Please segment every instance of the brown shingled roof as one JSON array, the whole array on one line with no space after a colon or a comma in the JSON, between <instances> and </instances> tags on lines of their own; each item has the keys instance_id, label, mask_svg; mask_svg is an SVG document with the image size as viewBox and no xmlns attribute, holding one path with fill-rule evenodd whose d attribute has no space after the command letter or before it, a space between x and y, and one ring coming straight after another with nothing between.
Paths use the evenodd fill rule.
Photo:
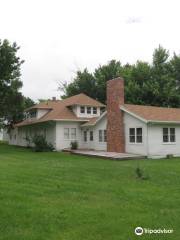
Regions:
<instances>
[{"instance_id":1,"label":"brown shingled roof","mask_svg":"<svg viewBox=\"0 0 180 240\"><path fill-rule=\"evenodd\" d=\"M137 105L125 104L120 108L128 111L134 114L145 120L150 121L171 122L179 122L180 124L180 108L171 108L159 107L151 106Z\"/></svg>"},{"instance_id":2,"label":"brown shingled roof","mask_svg":"<svg viewBox=\"0 0 180 240\"><path fill-rule=\"evenodd\" d=\"M96 121L100 118L98 117L94 117L92 118L87 122L82 125L84 127L88 126L92 126L95 125Z\"/></svg>"},{"instance_id":3,"label":"brown shingled roof","mask_svg":"<svg viewBox=\"0 0 180 240\"><path fill-rule=\"evenodd\" d=\"M32 109L45 109L49 110L46 114L39 119L37 119L31 120L27 119L15 125L18 127L21 126L34 124L48 121L57 120L65 120L84 121L89 121L89 118L78 118L74 113L69 107L75 105L93 106L96 107L105 107L105 105L93 99L82 93L77 95L61 100L43 102L32 107L25 110L28 111Z\"/></svg>"}]
</instances>

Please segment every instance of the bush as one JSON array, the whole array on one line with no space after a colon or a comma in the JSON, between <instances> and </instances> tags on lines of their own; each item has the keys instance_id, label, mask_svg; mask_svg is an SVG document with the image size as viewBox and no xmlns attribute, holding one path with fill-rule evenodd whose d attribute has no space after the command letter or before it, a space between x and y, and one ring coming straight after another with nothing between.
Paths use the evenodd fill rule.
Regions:
<instances>
[{"instance_id":1,"label":"bush","mask_svg":"<svg viewBox=\"0 0 180 240\"><path fill-rule=\"evenodd\" d=\"M40 152L44 152L53 151L54 149L53 145L51 143L47 143L47 142L44 136L40 135L35 135L32 140L32 141L34 145L33 149L35 150L33 151Z\"/></svg>"},{"instance_id":2,"label":"bush","mask_svg":"<svg viewBox=\"0 0 180 240\"><path fill-rule=\"evenodd\" d=\"M74 150L78 149L78 142L77 141L73 141L72 143L71 141L71 149Z\"/></svg>"},{"instance_id":3,"label":"bush","mask_svg":"<svg viewBox=\"0 0 180 240\"><path fill-rule=\"evenodd\" d=\"M30 148L31 144L31 138L27 136L24 138L27 144L27 147Z\"/></svg>"},{"instance_id":4,"label":"bush","mask_svg":"<svg viewBox=\"0 0 180 240\"><path fill-rule=\"evenodd\" d=\"M135 171L136 175L137 178L143 180L148 180L149 178L148 174L146 177L143 171L140 167L137 167Z\"/></svg>"}]
</instances>

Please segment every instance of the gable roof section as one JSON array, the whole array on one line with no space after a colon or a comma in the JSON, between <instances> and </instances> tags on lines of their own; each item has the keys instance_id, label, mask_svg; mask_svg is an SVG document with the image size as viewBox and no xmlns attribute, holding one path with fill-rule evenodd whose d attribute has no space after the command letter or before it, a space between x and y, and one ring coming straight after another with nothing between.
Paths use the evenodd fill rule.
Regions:
<instances>
[{"instance_id":1,"label":"gable roof section","mask_svg":"<svg viewBox=\"0 0 180 240\"><path fill-rule=\"evenodd\" d=\"M60 101L65 101L63 102L67 105L65 106L81 105L89 106L98 107L105 107L105 105L94 99L88 96L83 93L76 95Z\"/></svg>"},{"instance_id":2,"label":"gable roof section","mask_svg":"<svg viewBox=\"0 0 180 240\"><path fill-rule=\"evenodd\" d=\"M79 94L72 97L70 97L66 99L54 101L49 101L38 104L32 107L25 110L27 111L35 109L45 109L49 110L45 115L38 119L31 120L27 119L15 125L15 126L19 127L21 126L34 124L49 121L61 121L65 120L72 121L88 121L91 119L87 118L80 118L75 115L75 113L68 107L75 105L84 105L98 107L105 107L105 105L89 97L84 94Z\"/></svg>"},{"instance_id":3,"label":"gable roof section","mask_svg":"<svg viewBox=\"0 0 180 240\"><path fill-rule=\"evenodd\" d=\"M180 123L180 108L171 108L159 107L151 106L137 105L125 104L119 108L124 111L127 112L137 118L145 122L165 122L163 123L169 122L176 123Z\"/></svg>"},{"instance_id":4,"label":"gable roof section","mask_svg":"<svg viewBox=\"0 0 180 240\"><path fill-rule=\"evenodd\" d=\"M80 126L83 127L95 126L105 115L106 117L107 111L106 111L98 117L91 118L90 120L82 125Z\"/></svg>"}]
</instances>

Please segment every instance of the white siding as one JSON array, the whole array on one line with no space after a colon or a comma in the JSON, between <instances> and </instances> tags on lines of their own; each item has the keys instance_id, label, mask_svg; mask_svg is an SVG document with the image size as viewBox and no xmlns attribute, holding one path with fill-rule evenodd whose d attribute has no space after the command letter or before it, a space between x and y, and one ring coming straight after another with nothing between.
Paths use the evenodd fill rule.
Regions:
<instances>
[{"instance_id":1,"label":"white siding","mask_svg":"<svg viewBox=\"0 0 180 240\"><path fill-rule=\"evenodd\" d=\"M72 141L75 141L75 139L71 139L71 136L70 139L65 139L64 136L64 128L70 128L68 129L75 128L76 128L76 139L78 143L80 149L81 147L81 132L80 123L78 122L56 122L56 148L57 150L61 150L66 148L70 148L70 145Z\"/></svg>"},{"instance_id":2,"label":"white siding","mask_svg":"<svg viewBox=\"0 0 180 240\"><path fill-rule=\"evenodd\" d=\"M46 109L38 109L37 112L37 119L41 118L43 116L50 111Z\"/></svg>"},{"instance_id":3,"label":"white siding","mask_svg":"<svg viewBox=\"0 0 180 240\"><path fill-rule=\"evenodd\" d=\"M127 113L124 113L124 118L125 136L125 151L128 153L132 153L136 154L147 155L147 124L136 118ZM142 127L143 142L141 143L130 143L129 140L129 128L137 128Z\"/></svg>"},{"instance_id":4,"label":"white siding","mask_svg":"<svg viewBox=\"0 0 180 240\"><path fill-rule=\"evenodd\" d=\"M46 141L49 143L53 144L54 147L56 147L56 144L55 139L56 141L55 134L55 124L51 124L43 125L43 124L38 126L36 125L29 126L18 128L13 129L15 130L11 130L10 135L9 133L8 140L9 144L13 145L24 146L28 146L28 142L26 140L26 136L27 136L31 139L35 134L40 135L45 135L46 137ZM31 140L31 146L33 145Z\"/></svg>"},{"instance_id":5,"label":"white siding","mask_svg":"<svg viewBox=\"0 0 180 240\"><path fill-rule=\"evenodd\" d=\"M105 142L99 142L99 130L106 130L107 126L107 120L105 115L96 125L97 126L92 127L82 128L82 148L98 150L101 150L106 151L107 149L107 143ZM84 131L87 130L87 142L84 142L83 137L83 131ZM93 136L94 140L92 141L90 141L90 131L93 131Z\"/></svg>"},{"instance_id":6,"label":"white siding","mask_svg":"<svg viewBox=\"0 0 180 240\"><path fill-rule=\"evenodd\" d=\"M160 124L162 125L149 125L148 128L148 149L149 155L160 155L164 156L168 154L179 155L180 155L180 126L176 125L164 125ZM174 143L163 143L163 136L162 131L163 127L174 127L176 132L176 142Z\"/></svg>"}]
</instances>

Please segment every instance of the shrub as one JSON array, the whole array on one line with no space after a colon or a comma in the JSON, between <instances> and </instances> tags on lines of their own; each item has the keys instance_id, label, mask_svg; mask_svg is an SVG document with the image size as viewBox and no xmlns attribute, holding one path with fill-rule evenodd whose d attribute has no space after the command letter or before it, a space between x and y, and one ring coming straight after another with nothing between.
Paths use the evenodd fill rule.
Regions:
<instances>
[{"instance_id":1,"label":"shrub","mask_svg":"<svg viewBox=\"0 0 180 240\"><path fill-rule=\"evenodd\" d=\"M71 149L74 150L78 149L78 142L77 141L73 141L72 143L71 141Z\"/></svg>"},{"instance_id":2,"label":"shrub","mask_svg":"<svg viewBox=\"0 0 180 240\"><path fill-rule=\"evenodd\" d=\"M137 178L143 180L148 180L149 178L149 176L145 176L144 172L143 171L140 167L137 167L135 171L136 175Z\"/></svg>"},{"instance_id":3,"label":"shrub","mask_svg":"<svg viewBox=\"0 0 180 240\"><path fill-rule=\"evenodd\" d=\"M47 142L44 136L40 135L35 135L32 139L32 141L34 145L33 150L34 148L34 151L38 152L42 152L53 151L54 149L53 145L52 144Z\"/></svg>"},{"instance_id":4,"label":"shrub","mask_svg":"<svg viewBox=\"0 0 180 240\"><path fill-rule=\"evenodd\" d=\"M24 138L27 144L27 146L29 149L31 145L31 141L32 141L30 137L27 136Z\"/></svg>"}]
</instances>

